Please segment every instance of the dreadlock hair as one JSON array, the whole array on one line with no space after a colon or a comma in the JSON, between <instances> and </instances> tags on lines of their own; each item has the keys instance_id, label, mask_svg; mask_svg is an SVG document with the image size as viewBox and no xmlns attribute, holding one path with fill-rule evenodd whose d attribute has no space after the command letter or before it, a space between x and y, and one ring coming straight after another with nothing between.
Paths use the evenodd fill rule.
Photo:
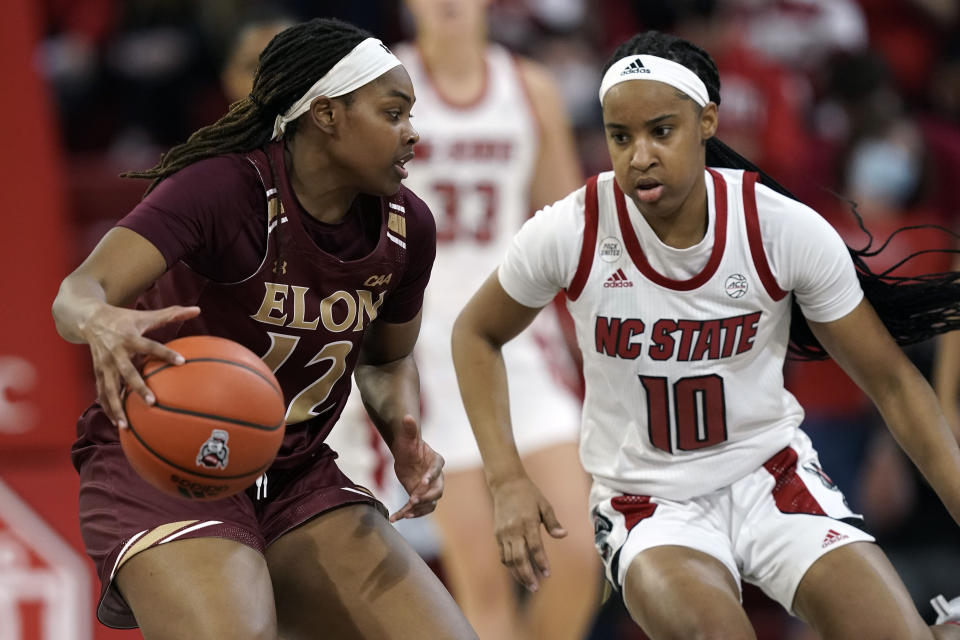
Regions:
<instances>
[{"instance_id":1,"label":"dreadlock hair","mask_svg":"<svg viewBox=\"0 0 960 640\"><path fill-rule=\"evenodd\" d=\"M214 123L196 130L185 142L171 148L152 169L122 173L122 177L153 179L144 196L164 179L187 166L200 160L221 154L245 152L261 147L271 139L275 117L283 113L342 58L371 34L348 23L336 19L318 18L288 28L276 35L261 54L251 93L231 105L227 113ZM284 136L288 138L295 134L297 122L288 123ZM342 97L349 106L350 95Z\"/></svg>"},{"instance_id":2,"label":"dreadlock hair","mask_svg":"<svg viewBox=\"0 0 960 640\"><path fill-rule=\"evenodd\" d=\"M950 249L932 249L915 252L879 274L872 271L865 260L881 253L899 233L920 228L935 228L955 238L960 236L946 229L928 224L899 228L879 248L873 249L873 237L866 228L854 202L847 200L861 230L867 235L868 243L858 250L847 245L864 293L897 343L903 346L916 343L960 328L960 272L943 272L910 277L893 275L894 271L917 256L928 253L960 253ZM647 54L671 60L692 70L704 83L711 101L720 106L720 78L716 64L705 50L682 38L655 31L648 31L636 35L618 47L603 68L604 73L618 60L633 55ZM740 169L757 173L762 184L787 197L797 199L783 186L723 142L714 137L706 143L706 165L714 167ZM812 332L794 299L792 306L789 353L792 358L804 360L821 360L829 357Z\"/></svg>"}]
</instances>

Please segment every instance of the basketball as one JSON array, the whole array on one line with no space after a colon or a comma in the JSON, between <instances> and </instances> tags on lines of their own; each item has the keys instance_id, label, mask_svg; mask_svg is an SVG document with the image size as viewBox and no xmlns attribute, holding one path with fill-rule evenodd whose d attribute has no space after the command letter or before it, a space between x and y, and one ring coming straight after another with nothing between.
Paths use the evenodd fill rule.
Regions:
<instances>
[{"instance_id":1,"label":"basketball","mask_svg":"<svg viewBox=\"0 0 960 640\"><path fill-rule=\"evenodd\" d=\"M195 500L210 500L223 498L246 489L270 466L282 442L285 430L285 405L282 391L272 372L253 352L231 340L209 336L190 336L170 341L167 346L183 356L185 363L176 366L151 357L140 369L145 382L155 396L155 405L148 405L139 394L127 392L124 402L129 427L119 432L122 448L134 469L152 485L167 493Z\"/></svg>"}]
</instances>

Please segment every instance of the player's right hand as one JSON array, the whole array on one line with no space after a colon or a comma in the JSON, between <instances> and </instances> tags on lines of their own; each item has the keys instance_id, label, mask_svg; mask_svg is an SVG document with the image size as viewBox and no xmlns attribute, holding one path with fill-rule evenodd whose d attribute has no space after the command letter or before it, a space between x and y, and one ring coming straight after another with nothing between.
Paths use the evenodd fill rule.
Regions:
<instances>
[{"instance_id":1,"label":"player's right hand","mask_svg":"<svg viewBox=\"0 0 960 640\"><path fill-rule=\"evenodd\" d=\"M549 564L540 531L541 522L551 537L562 538L568 534L558 521L550 504L530 479L524 476L496 484L491 490L494 506L494 523L501 561L510 571L514 578L533 593L539 589L539 576L549 577L550 573Z\"/></svg>"},{"instance_id":2,"label":"player's right hand","mask_svg":"<svg viewBox=\"0 0 960 640\"><path fill-rule=\"evenodd\" d=\"M173 306L150 311L135 310L103 304L87 318L79 332L90 348L96 380L98 401L113 424L120 428L127 428L127 422L123 407L122 394L124 385L142 396L147 404L153 404L155 399L134 364L134 358L140 354L152 356L175 365L184 363L182 356L158 342L145 338L142 334L158 326L173 322L180 322L197 316L200 312L199 307Z\"/></svg>"}]
</instances>

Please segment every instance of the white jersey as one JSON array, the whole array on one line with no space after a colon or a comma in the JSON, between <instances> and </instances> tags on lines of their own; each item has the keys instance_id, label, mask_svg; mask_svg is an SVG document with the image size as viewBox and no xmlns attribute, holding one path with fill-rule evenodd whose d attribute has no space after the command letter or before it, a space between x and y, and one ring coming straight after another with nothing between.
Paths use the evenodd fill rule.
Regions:
<instances>
[{"instance_id":1,"label":"white jersey","mask_svg":"<svg viewBox=\"0 0 960 640\"><path fill-rule=\"evenodd\" d=\"M424 440L445 457L447 471L479 467L483 464L459 395L450 346L453 323L462 308L501 261L517 231L530 216L529 191L539 149L540 128L515 57L500 45L487 46L485 85L481 97L469 105L452 105L438 92L416 48L408 43L392 48L411 76L417 98L413 108L414 124L421 137L404 183L429 205L437 221L437 255L423 304L422 325L415 353L420 373ZM580 404L571 390L577 383L575 369L567 351L554 310L546 309L526 333L506 346L503 353L510 369L511 411L519 451L524 454L561 442L577 442ZM368 438L356 426L366 418L355 389L339 423L326 442L341 453L341 467L356 483L370 483L368 469L374 465Z\"/></svg>"},{"instance_id":2,"label":"white jersey","mask_svg":"<svg viewBox=\"0 0 960 640\"><path fill-rule=\"evenodd\" d=\"M791 441L804 416L801 407L783 385L782 369L788 342L792 295L808 319L820 322L834 321L852 311L863 297L850 256L838 234L816 212L757 183L755 174L726 169L706 171L709 223L704 239L693 247L678 250L662 243L633 203L620 190L611 171L590 180L585 187L540 212L524 226L498 273L505 292L522 304L536 307L560 288L566 289L583 359L587 387L581 436L581 459L596 481L624 493L684 500L726 486L752 472Z\"/></svg>"},{"instance_id":3,"label":"white jersey","mask_svg":"<svg viewBox=\"0 0 960 640\"><path fill-rule=\"evenodd\" d=\"M403 183L429 205L437 221L437 255L423 314L425 322L438 322L450 328L460 310L501 260L513 237L530 215L529 192L539 146L539 126L516 61L510 52L498 45L489 45L486 54L485 87L480 98L470 105L451 105L437 90L417 49L411 45L399 45L393 50L410 75L417 97L413 110L414 124L420 135L413 160L408 163L409 176Z\"/></svg>"}]
</instances>

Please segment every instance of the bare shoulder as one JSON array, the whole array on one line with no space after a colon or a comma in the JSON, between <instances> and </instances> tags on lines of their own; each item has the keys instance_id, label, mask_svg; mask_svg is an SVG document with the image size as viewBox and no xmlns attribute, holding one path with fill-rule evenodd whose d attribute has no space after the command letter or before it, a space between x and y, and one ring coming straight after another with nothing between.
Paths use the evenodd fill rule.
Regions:
<instances>
[{"instance_id":1,"label":"bare shoulder","mask_svg":"<svg viewBox=\"0 0 960 640\"><path fill-rule=\"evenodd\" d=\"M545 65L530 59L517 56L517 63L521 77L525 84L533 101L540 105L542 100L553 100L559 96L559 89L549 70Z\"/></svg>"}]
</instances>

